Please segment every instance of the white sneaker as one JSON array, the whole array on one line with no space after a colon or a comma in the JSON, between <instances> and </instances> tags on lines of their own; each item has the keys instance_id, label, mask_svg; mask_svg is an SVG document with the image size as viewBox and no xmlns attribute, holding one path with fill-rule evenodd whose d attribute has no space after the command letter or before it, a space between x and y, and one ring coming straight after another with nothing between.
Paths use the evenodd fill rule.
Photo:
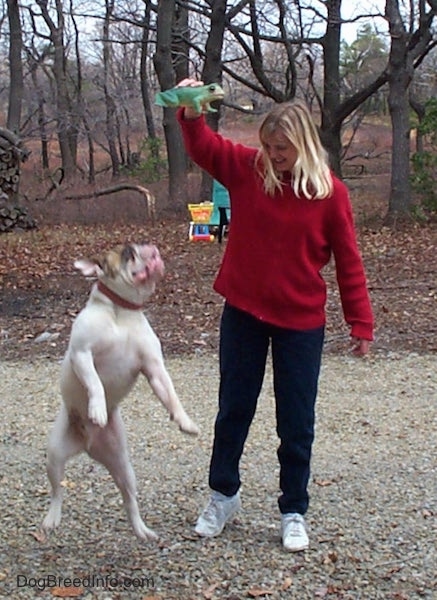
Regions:
<instances>
[{"instance_id":1,"label":"white sneaker","mask_svg":"<svg viewBox=\"0 0 437 600\"><path fill-rule=\"evenodd\" d=\"M309 540L306 532L305 521L302 515L298 513L287 513L282 515L281 520L282 540L284 548L288 551L293 552L301 551L307 549L309 545Z\"/></svg>"},{"instance_id":2,"label":"white sneaker","mask_svg":"<svg viewBox=\"0 0 437 600\"><path fill-rule=\"evenodd\" d=\"M217 536L222 532L225 525L237 512L241 507L241 501L239 492L233 496L229 497L222 494L214 490L210 497L208 504L202 512L198 519L195 527L195 531L199 536L206 537L213 537Z\"/></svg>"}]
</instances>

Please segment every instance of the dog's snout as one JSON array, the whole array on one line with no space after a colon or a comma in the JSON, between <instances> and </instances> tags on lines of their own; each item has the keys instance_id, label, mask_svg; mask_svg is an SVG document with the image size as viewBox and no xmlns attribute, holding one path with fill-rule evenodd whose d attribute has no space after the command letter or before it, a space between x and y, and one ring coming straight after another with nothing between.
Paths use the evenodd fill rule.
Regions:
<instances>
[{"instance_id":1,"label":"dog's snout","mask_svg":"<svg viewBox=\"0 0 437 600\"><path fill-rule=\"evenodd\" d=\"M144 244L139 247L139 253L142 259L146 265L153 263L162 261L160 253L156 245L150 244Z\"/></svg>"}]
</instances>

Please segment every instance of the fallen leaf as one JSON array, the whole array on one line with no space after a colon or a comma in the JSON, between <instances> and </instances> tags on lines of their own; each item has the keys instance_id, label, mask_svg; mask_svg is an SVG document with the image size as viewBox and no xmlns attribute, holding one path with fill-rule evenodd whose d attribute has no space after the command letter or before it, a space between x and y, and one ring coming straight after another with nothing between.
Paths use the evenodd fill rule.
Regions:
<instances>
[{"instance_id":1,"label":"fallen leaf","mask_svg":"<svg viewBox=\"0 0 437 600\"><path fill-rule=\"evenodd\" d=\"M384 574L382 575L382 579L386 580L390 580L394 574L398 573L399 572L403 569L403 566L395 566L390 569Z\"/></svg>"},{"instance_id":2,"label":"fallen leaf","mask_svg":"<svg viewBox=\"0 0 437 600\"><path fill-rule=\"evenodd\" d=\"M77 485L74 481L70 481L65 479L61 481L60 485L65 488L70 489L74 489L78 486Z\"/></svg>"},{"instance_id":3,"label":"fallen leaf","mask_svg":"<svg viewBox=\"0 0 437 600\"><path fill-rule=\"evenodd\" d=\"M248 592L249 595L254 598L260 597L268 595L272 595L276 593L276 590L256 588L251 588Z\"/></svg>"},{"instance_id":4,"label":"fallen leaf","mask_svg":"<svg viewBox=\"0 0 437 600\"><path fill-rule=\"evenodd\" d=\"M30 535L35 538L38 542L42 543L46 541L47 537L45 532L42 530L37 530L39 531L34 531L30 532Z\"/></svg>"},{"instance_id":5,"label":"fallen leaf","mask_svg":"<svg viewBox=\"0 0 437 600\"><path fill-rule=\"evenodd\" d=\"M203 592L203 596L204 596L206 600L212 600L214 591L218 586L220 584L216 583L211 585Z\"/></svg>"},{"instance_id":6,"label":"fallen leaf","mask_svg":"<svg viewBox=\"0 0 437 600\"><path fill-rule=\"evenodd\" d=\"M280 589L284 591L290 588L292 584L292 578L290 577L286 577Z\"/></svg>"},{"instance_id":7,"label":"fallen leaf","mask_svg":"<svg viewBox=\"0 0 437 600\"><path fill-rule=\"evenodd\" d=\"M333 564L337 562L338 560L338 555L336 551L331 551L327 553L323 560L323 564Z\"/></svg>"},{"instance_id":8,"label":"fallen leaf","mask_svg":"<svg viewBox=\"0 0 437 600\"><path fill-rule=\"evenodd\" d=\"M334 481L336 480L326 480L314 479L314 483L319 486L322 487L326 487L331 485L336 482Z\"/></svg>"}]
</instances>

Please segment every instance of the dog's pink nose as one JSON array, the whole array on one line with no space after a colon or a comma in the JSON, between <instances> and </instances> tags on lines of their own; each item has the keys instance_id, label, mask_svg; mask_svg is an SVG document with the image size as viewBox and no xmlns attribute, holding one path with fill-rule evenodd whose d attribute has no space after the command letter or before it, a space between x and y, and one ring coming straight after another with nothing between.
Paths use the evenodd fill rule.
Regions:
<instances>
[{"instance_id":1,"label":"dog's pink nose","mask_svg":"<svg viewBox=\"0 0 437 600\"><path fill-rule=\"evenodd\" d=\"M135 278L139 283L144 283L148 278L148 272L146 267L145 269L136 273Z\"/></svg>"}]
</instances>

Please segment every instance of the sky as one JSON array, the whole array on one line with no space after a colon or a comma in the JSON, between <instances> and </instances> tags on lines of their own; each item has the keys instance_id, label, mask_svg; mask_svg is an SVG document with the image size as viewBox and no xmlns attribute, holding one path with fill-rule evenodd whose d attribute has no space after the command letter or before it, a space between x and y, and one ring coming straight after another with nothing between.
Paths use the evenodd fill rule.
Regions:
<instances>
[{"instance_id":1,"label":"sky","mask_svg":"<svg viewBox=\"0 0 437 600\"><path fill-rule=\"evenodd\" d=\"M350 19L365 14L374 14L378 13L384 14L385 0L343 0L341 8L341 15L343 19ZM355 41L359 29L365 23L365 19L360 19L357 23L343 24L341 32L342 34L342 39L349 44ZM372 23L377 29L385 34L387 33L387 25L385 21L382 17L371 19L369 17L368 22Z\"/></svg>"}]
</instances>

